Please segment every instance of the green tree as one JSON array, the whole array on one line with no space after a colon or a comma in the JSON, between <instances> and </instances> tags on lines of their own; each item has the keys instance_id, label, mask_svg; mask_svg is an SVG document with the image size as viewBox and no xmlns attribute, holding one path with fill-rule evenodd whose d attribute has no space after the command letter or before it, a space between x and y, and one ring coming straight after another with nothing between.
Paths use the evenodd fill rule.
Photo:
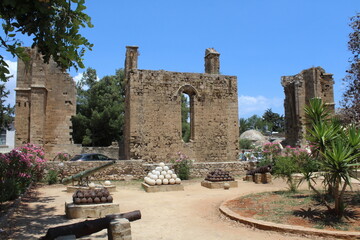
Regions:
<instances>
[{"instance_id":1,"label":"green tree","mask_svg":"<svg viewBox=\"0 0 360 240\"><path fill-rule=\"evenodd\" d=\"M239 121L239 133L240 135L244 132L250 129L251 127L251 126L248 120L244 118L240 118Z\"/></svg>"},{"instance_id":2,"label":"green tree","mask_svg":"<svg viewBox=\"0 0 360 240\"><path fill-rule=\"evenodd\" d=\"M350 24L349 24L353 31L349 35L348 48L353 55L352 59L350 61L350 66L347 71L347 75L343 80L346 85L346 89L343 94L343 98L341 104L343 108L342 113L343 111L342 117L344 117L345 121L359 124L360 120L360 56L360 13L358 13L350 19Z\"/></svg>"},{"instance_id":3,"label":"green tree","mask_svg":"<svg viewBox=\"0 0 360 240\"><path fill-rule=\"evenodd\" d=\"M8 98L9 92L10 91L6 90L5 84L0 84L0 130L8 129L10 125L13 121L14 117L13 118L14 112L14 107L11 107L9 103L6 107L5 103L7 96ZM8 79L9 77L5 78Z\"/></svg>"},{"instance_id":4,"label":"green tree","mask_svg":"<svg viewBox=\"0 0 360 240\"><path fill-rule=\"evenodd\" d=\"M190 124L189 117L190 119L190 108L189 97L184 94L181 94L181 114L182 132L182 138L184 142L189 142L191 133Z\"/></svg>"},{"instance_id":5,"label":"green tree","mask_svg":"<svg viewBox=\"0 0 360 240\"><path fill-rule=\"evenodd\" d=\"M273 131L278 132L284 132L284 117L278 114L273 112L272 109L267 109L264 113L262 117L263 121L267 124L265 125L268 126L268 131L273 132Z\"/></svg>"},{"instance_id":6,"label":"green tree","mask_svg":"<svg viewBox=\"0 0 360 240\"><path fill-rule=\"evenodd\" d=\"M124 112L124 88L123 84L124 76L123 70L117 70L116 75L106 76L97 82L96 70L88 68L77 86L78 92L77 115L72 118L73 126L73 138L75 143L80 143L84 145L99 146L108 146L114 141L121 141L123 136Z\"/></svg>"},{"instance_id":7,"label":"green tree","mask_svg":"<svg viewBox=\"0 0 360 240\"><path fill-rule=\"evenodd\" d=\"M63 70L73 66L75 69L84 67L82 60L86 49L91 50L92 46L85 37L78 33L81 28L88 27L92 27L91 20L89 16L83 12L87 8L84 4L86 0L34 0L30 1L18 0L2 0L0 3L0 17L2 21L2 25L3 33L0 37L0 46L13 55L26 62L29 58L23 46L19 35L26 35L32 38L32 47L36 46L38 51L43 55L44 62L48 63L51 57ZM0 78L3 82L9 73L8 66L3 58L0 54Z\"/></svg>"},{"instance_id":8,"label":"green tree","mask_svg":"<svg viewBox=\"0 0 360 240\"><path fill-rule=\"evenodd\" d=\"M260 117L258 115L254 115L250 117L247 120L249 124L251 129L253 129L263 132L265 131L266 122Z\"/></svg>"}]
</instances>

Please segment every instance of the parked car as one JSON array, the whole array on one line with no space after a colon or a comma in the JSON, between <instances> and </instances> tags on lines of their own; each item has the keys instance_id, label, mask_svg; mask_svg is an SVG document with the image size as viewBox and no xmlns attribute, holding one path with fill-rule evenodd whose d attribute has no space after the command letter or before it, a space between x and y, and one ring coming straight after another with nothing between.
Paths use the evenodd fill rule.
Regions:
<instances>
[{"instance_id":1,"label":"parked car","mask_svg":"<svg viewBox=\"0 0 360 240\"><path fill-rule=\"evenodd\" d=\"M86 154L79 154L74 156L70 161L101 161L114 160L116 159L110 158L102 154L94 153L88 153Z\"/></svg>"}]
</instances>

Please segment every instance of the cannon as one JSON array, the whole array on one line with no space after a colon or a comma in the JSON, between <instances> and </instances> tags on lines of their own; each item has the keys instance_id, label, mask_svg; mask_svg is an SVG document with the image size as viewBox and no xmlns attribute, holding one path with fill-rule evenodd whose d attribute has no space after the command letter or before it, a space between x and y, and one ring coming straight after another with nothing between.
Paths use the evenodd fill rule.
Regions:
<instances>
[{"instance_id":1,"label":"cannon","mask_svg":"<svg viewBox=\"0 0 360 240\"><path fill-rule=\"evenodd\" d=\"M110 162L108 162L100 166L89 169L73 175L69 177L64 178L62 181L63 184L68 184L71 180L73 184L75 182L73 181L78 181L78 184L76 185L84 186L88 186L89 181L88 179L89 175L90 175L96 172L113 164L117 161L114 160Z\"/></svg>"},{"instance_id":2,"label":"cannon","mask_svg":"<svg viewBox=\"0 0 360 240\"><path fill-rule=\"evenodd\" d=\"M78 238L92 234L101 231L101 230L109 227L111 220L118 218L127 218L130 222L135 221L141 219L141 213L138 209L134 211L125 213L107 215L106 217L93 220L88 220L81 222L76 223L52 228L49 228L45 236L41 237L40 240L53 240L59 237L69 235L74 235Z\"/></svg>"},{"instance_id":3,"label":"cannon","mask_svg":"<svg viewBox=\"0 0 360 240\"><path fill-rule=\"evenodd\" d=\"M271 172L272 168L271 164L264 166L256 168L256 169L251 170L247 171L246 175L255 175L257 173L266 173Z\"/></svg>"}]
</instances>

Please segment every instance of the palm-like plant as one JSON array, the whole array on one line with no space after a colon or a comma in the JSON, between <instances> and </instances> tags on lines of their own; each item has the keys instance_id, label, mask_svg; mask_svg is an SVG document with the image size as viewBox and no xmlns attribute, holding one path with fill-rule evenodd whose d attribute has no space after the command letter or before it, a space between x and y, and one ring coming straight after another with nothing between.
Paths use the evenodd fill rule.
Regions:
<instances>
[{"instance_id":1,"label":"palm-like plant","mask_svg":"<svg viewBox=\"0 0 360 240\"><path fill-rule=\"evenodd\" d=\"M333 192L333 196L335 200L335 205L334 210L337 215L342 216L344 208L343 205L343 196L347 186L351 186L351 177L356 177L352 175L352 168L355 166L360 166L360 163L356 163L356 159L360 156L360 153L355 153L355 150L353 146L347 142L340 139L338 139L331 142L331 147L327 147L324 152L320 152L324 157L323 161L320 162L321 169L326 172L325 179L326 183L332 187Z\"/></svg>"},{"instance_id":2,"label":"palm-like plant","mask_svg":"<svg viewBox=\"0 0 360 240\"><path fill-rule=\"evenodd\" d=\"M328 109L322 101L321 98L314 98L309 101L309 105L307 105L304 109L305 113L310 124L316 123L319 122L323 122L329 120L330 113Z\"/></svg>"},{"instance_id":3,"label":"palm-like plant","mask_svg":"<svg viewBox=\"0 0 360 240\"><path fill-rule=\"evenodd\" d=\"M357 161L360 155L360 131L353 126L347 128L340 125L339 122L330 118L329 112L326 107L318 97L310 100L309 105L305 108L308 124L307 133L308 131L307 139L311 144L315 146L315 157L320 170L324 173L325 178L324 183L335 200L335 205L333 209L338 216L342 216L344 211L343 196L347 186L351 186L351 177L354 177L352 172L353 168L360 165ZM321 196L320 192L311 184L313 179L312 169L310 172L304 167L304 174L309 183L309 187L314 190L317 194ZM324 203L329 210L332 210L330 204L322 197Z\"/></svg>"},{"instance_id":4,"label":"palm-like plant","mask_svg":"<svg viewBox=\"0 0 360 240\"><path fill-rule=\"evenodd\" d=\"M318 152L324 152L327 146L329 146L331 143L333 141L339 137L341 128L339 124L335 124L332 122L320 121L316 121L318 122L313 122L312 127L313 128L308 128L308 134L307 139L315 148Z\"/></svg>"}]
</instances>

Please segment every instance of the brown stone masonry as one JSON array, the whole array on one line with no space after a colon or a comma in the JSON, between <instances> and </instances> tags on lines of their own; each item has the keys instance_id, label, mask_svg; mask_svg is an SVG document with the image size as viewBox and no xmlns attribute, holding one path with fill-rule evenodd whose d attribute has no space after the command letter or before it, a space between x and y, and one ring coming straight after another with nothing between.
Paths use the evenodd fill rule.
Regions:
<instances>
[{"instance_id":1,"label":"brown stone masonry","mask_svg":"<svg viewBox=\"0 0 360 240\"><path fill-rule=\"evenodd\" d=\"M192 73L144 70L137 69L138 47L127 47L125 66L126 81L125 116L125 159L142 159L148 162L168 161L177 157L176 153L181 152L198 161L219 162L236 160L238 152L238 113L237 80L236 76L227 76L218 74L219 70L219 54L213 49L206 49L205 64L206 74ZM181 131L181 93L187 93L190 97L191 133L191 140L187 144L182 140Z\"/></svg>"},{"instance_id":2,"label":"brown stone masonry","mask_svg":"<svg viewBox=\"0 0 360 240\"><path fill-rule=\"evenodd\" d=\"M37 53L36 49L27 49L31 57L30 62L26 64L22 61L18 61L16 96L15 126L16 132L15 146L19 146L29 142L45 147L46 157L53 158L57 151L73 152L69 149L76 147L72 143L71 130L71 124L70 117L75 114L76 108L76 90L74 81L69 75L57 67L56 63L52 61L48 64L44 64L41 55Z\"/></svg>"},{"instance_id":3,"label":"brown stone masonry","mask_svg":"<svg viewBox=\"0 0 360 240\"><path fill-rule=\"evenodd\" d=\"M306 140L305 138L306 130L304 106L308 105L310 99L315 98L321 98L326 105L327 105L331 112L334 112L334 102L333 87L334 83L332 74L326 73L325 70L320 67L313 68L307 69L296 75L292 76L283 76L281 79L282 86L284 87L285 98L284 102L285 114L286 144L293 146L302 146L306 145Z\"/></svg>"}]
</instances>

